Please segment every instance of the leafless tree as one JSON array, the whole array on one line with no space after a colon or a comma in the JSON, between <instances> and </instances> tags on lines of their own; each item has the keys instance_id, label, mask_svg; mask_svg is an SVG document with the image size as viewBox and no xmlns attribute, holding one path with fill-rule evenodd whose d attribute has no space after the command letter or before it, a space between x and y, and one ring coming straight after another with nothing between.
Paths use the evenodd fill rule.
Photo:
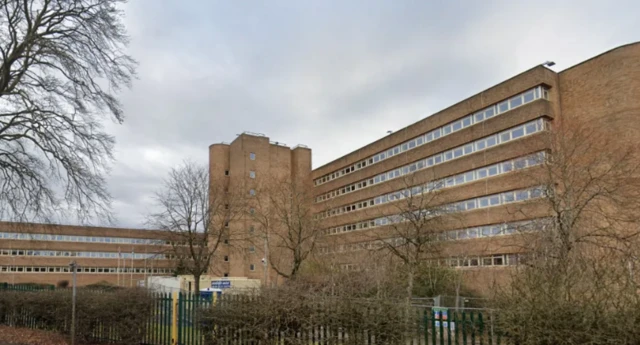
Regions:
<instances>
[{"instance_id":1,"label":"leafless tree","mask_svg":"<svg viewBox=\"0 0 640 345\"><path fill-rule=\"evenodd\" d=\"M640 212L640 166L637 155L638 144L621 142L607 135L598 128L565 122L545 138L550 149L544 165L529 178L543 189L544 197L539 201L549 217L537 219L535 226L522 233L519 245L524 253L520 258L520 265L511 278L511 284L499 292L495 302L501 310L501 328L520 344L570 344L585 343L598 344L613 343L628 344L637 341L637 311L640 304L637 279L633 274L637 259ZM518 212L528 215L524 205Z\"/></svg>"},{"instance_id":2,"label":"leafless tree","mask_svg":"<svg viewBox=\"0 0 640 345\"><path fill-rule=\"evenodd\" d=\"M316 240L320 233L321 229L319 220L315 218L312 208L313 197L302 182L291 179L280 179L274 178L260 187L254 203L254 213L249 215L259 225L259 229L262 236L267 242L267 260L269 265L278 275L288 279L295 279L298 275L305 262L310 256L315 248Z\"/></svg>"},{"instance_id":3,"label":"leafless tree","mask_svg":"<svg viewBox=\"0 0 640 345\"><path fill-rule=\"evenodd\" d=\"M121 0L89 0L67 1L41 0L1 0L0 8L0 207L3 217L21 220L28 218L41 218L64 209L74 210L79 220L84 221L97 216L102 219L110 215L110 197L105 185L105 178L112 155L114 139L103 130L102 119L110 118L120 123L124 119L122 107L115 94L124 86L129 86L135 71L135 61L123 51L128 42L119 7Z\"/></svg>"},{"instance_id":4,"label":"leafless tree","mask_svg":"<svg viewBox=\"0 0 640 345\"><path fill-rule=\"evenodd\" d=\"M158 212L150 215L148 223L158 229L169 231L172 247L170 255L176 259L176 264L187 273L194 276L195 286L195 291L199 291L200 277L208 272L222 244L229 234L229 222L244 216L245 206L242 196L226 192L224 183L211 183L207 167L186 160L181 167L172 169L164 183L163 189L156 193L155 199Z\"/></svg>"},{"instance_id":5,"label":"leafless tree","mask_svg":"<svg viewBox=\"0 0 640 345\"><path fill-rule=\"evenodd\" d=\"M441 252L442 244L439 237L446 225L454 219L453 214L444 204L442 193L443 182L438 180L425 181L425 176L416 177L412 174L399 179L386 195L380 196L389 204L376 207L375 211L369 211L368 214L375 218L371 220L369 226L382 226L382 228L369 230L365 236L375 241L373 250L378 253L386 253L399 262L404 277L406 290L405 298L406 308L409 309L414 292L416 280L419 274L424 271L433 272L428 267L436 265ZM421 283L429 285L433 282Z\"/></svg>"}]
</instances>

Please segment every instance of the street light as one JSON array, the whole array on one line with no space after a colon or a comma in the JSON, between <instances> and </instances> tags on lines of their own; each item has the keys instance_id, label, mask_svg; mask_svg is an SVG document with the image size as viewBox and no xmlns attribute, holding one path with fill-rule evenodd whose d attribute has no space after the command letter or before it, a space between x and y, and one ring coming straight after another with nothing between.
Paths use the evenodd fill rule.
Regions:
<instances>
[{"instance_id":1,"label":"street light","mask_svg":"<svg viewBox=\"0 0 640 345\"><path fill-rule=\"evenodd\" d=\"M72 309L71 332L71 345L75 345L76 321L76 300L77 292L76 288L77 282L76 275L77 277L77 268L79 267L75 261L72 261L69 266L70 266L72 274Z\"/></svg>"}]
</instances>

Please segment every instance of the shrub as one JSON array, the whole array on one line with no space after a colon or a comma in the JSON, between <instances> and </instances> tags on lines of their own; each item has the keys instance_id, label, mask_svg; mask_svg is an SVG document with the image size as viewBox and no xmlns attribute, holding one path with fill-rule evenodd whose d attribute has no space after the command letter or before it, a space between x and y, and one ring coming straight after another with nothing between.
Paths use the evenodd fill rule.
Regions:
<instances>
[{"instance_id":1,"label":"shrub","mask_svg":"<svg viewBox=\"0 0 640 345\"><path fill-rule=\"evenodd\" d=\"M401 301L331 296L290 281L287 286L275 288L264 288L249 296L224 296L221 302L211 308L202 310L203 325L217 325L205 330L209 343L228 339L229 333L239 336L244 340L267 344L281 339L286 344L308 344L311 338L318 338L322 333L322 342L326 344L365 344L365 337L375 337L378 344L403 344L409 325L415 325L415 318L407 319Z\"/></svg>"},{"instance_id":2,"label":"shrub","mask_svg":"<svg viewBox=\"0 0 640 345\"><path fill-rule=\"evenodd\" d=\"M142 341L145 330L145 325L152 314L153 299L145 290L135 289L127 289L109 292L85 290L78 290L76 310L77 314L76 337L79 342L90 342L110 340L114 340L123 345L138 344ZM40 328L54 331L64 334L69 334L70 330L71 310L71 290L36 291L4 291L0 296L0 323L20 327L35 325Z\"/></svg>"}]
</instances>

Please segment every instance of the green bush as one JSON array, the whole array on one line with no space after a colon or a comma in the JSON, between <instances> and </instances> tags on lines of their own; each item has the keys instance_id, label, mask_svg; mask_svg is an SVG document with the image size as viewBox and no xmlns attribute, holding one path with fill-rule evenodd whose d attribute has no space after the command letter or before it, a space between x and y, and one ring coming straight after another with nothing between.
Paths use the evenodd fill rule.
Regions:
<instances>
[{"instance_id":1,"label":"green bush","mask_svg":"<svg viewBox=\"0 0 640 345\"><path fill-rule=\"evenodd\" d=\"M79 342L114 341L124 345L140 343L145 333L145 325L152 314L153 299L145 290L129 289L109 292L85 290L79 289L77 297L77 316L76 337ZM0 296L0 324L5 324L17 327L36 327L65 334L70 334L71 316L71 290L19 291L4 291Z\"/></svg>"}]
</instances>

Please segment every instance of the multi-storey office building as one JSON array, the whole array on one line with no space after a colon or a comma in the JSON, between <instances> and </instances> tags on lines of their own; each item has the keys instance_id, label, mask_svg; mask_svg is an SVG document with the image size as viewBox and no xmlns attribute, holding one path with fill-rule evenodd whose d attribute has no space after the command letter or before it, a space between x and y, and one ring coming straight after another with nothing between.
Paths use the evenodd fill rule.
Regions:
<instances>
[{"instance_id":1,"label":"multi-storey office building","mask_svg":"<svg viewBox=\"0 0 640 345\"><path fill-rule=\"evenodd\" d=\"M228 232L212 263L210 274L226 277L247 277L251 279L261 279L268 282L277 282L277 276L266 262L265 250L269 235L267 231L259 231L265 226L258 221L256 213L264 212L268 209L269 197L264 191L279 188L277 184L285 181L308 190L311 171L311 150L302 145L291 148L282 143L270 141L268 137L258 133L245 132L241 134L232 142L211 145L209 149L210 169L210 176L213 193L228 193L231 205L239 200L246 206L246 212L230 216L234 219L227 223ZM272 248L269 256L273 256L276 248ZM227 207L234 210L234 204Z\"/></svg>"},{"instance_id":2,"label":"multi-storey office building","mask_svg":"<svg viewBox=\"0 0 640 345\"><path fill-rule=\"evenodd\" d=\"M329 255L345 269L356 267L363 256L355 254L377 247L369 234L383 232L392 225L397 208L393 208L405 195L439 189L441 197L440 204L459 215L459 221L442 227L440 239L451 244L440 259L443 264L464 269L480 283L487 283L502 276L506 267L517 263L518 253L512 244L514 229L544 225L547 209L542 206L542 189L531 177L547 155L553 154L548 140L543 140L545 133L556 130L565 123L584 123L601 130L622 145L637 139L640 132L640 43L616 48L561 72L555 72L542 65L533 68L370 144L311 171L310 181L317 217L322 219L324 235L318 246L318 254ZM228 146L212 147L211 161L213 173L222 174L224 170L246 179L254 168L248 168L253 150L242 143L261 140L265 151L261 156L263 168L255 167L257 175L272 164L273 154L267 155L268 139L243 135L232 144L237 150L229 150ZM253 258L252 263L242 262L237 266L240 274L256 262ZM213 150L226 150L222 156L213 155ZM513 206L526 211L513 213ZM283 152L287 159L296 153ZM238 161L235 166L228 161Z\"/></svg>"},{"instance_id":3,"label":"multi-storey office building","mask_svg":"<svg viewBox=\"0 0 640 345\"><path fill-rule=\"evenodd\" d=\"M126 286L135 286L146 277L154 275L173 275L173 264L169 258L171 254L167 232L150 230L41 224L17 223L1 222L0 227L0 282L15 284L25 283L56 284L61 281L71 281L70 262L75 261L79 266L77 277L78 286L106 282L113 285Z\"/></svg>"}]
</instances>

